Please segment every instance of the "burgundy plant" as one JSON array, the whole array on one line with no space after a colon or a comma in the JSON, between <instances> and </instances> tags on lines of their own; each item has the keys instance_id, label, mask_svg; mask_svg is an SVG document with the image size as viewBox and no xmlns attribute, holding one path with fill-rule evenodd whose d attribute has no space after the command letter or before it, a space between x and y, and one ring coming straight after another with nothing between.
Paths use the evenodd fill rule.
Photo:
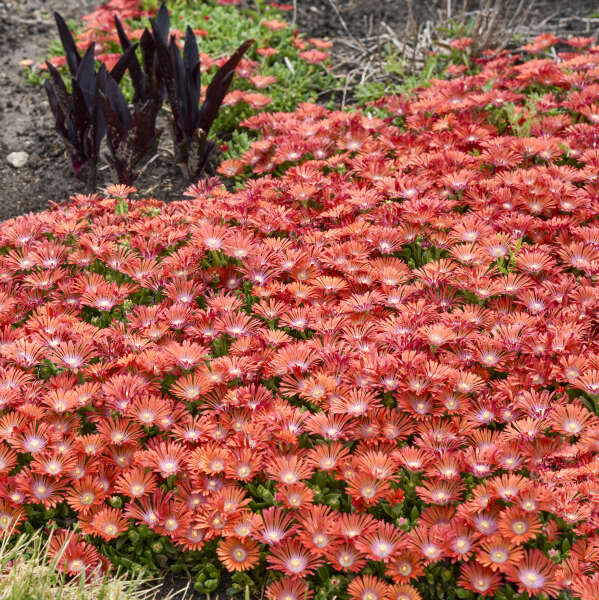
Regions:
<instances>
[{"instance_id":1,"label":"burgundy plant","mask_svg":"<svg viewBox=\"0 0 599 600\"><path fill-rule=\"evenodd\" d=\"M95 43L90 45L82 58L79 53L72 36L60 14L54 13L71 78L71 92L68 91L64 81L58 70L50 63L46 61L51 78L44 83L50 106L56 120L56 129L63 139L70 155L75 176L86 181L91 188L95 187L97 161L99 154L101 142L106 132L106 127L102 108L98 99L99 79L95 69ZM131 46L126 50L110 73L113 80L119 83L137 46Z\"/></svg>"},{"instance_id":2,"label":"burgundy plant","mask_svg":"<svg viewBox=\"0 0 599 600\"><path fill-rule=\"evenodd\" d=\"M148 100L135 109L132 113L117 83L107 72L100 94L106 124L107 138L107 144L110 151L109 161L116 173L120 183L130 185L140 173L134 169L143 158L155 151L162 130L155 128L156 114L151 108L152 102Z\"/></svg>"},{"instance_id":3,"label":"burgundy plant","mask_svg":"<svg viewBox=\"0 0 599 600\"><path fill-rule=\"evenodd\" d=\"M201 78L199 52L196 38L191 28L187 25L183 53L182 57L176 44L175 37L171 36L167 46L167 40L169 28L168 15L164 2L158 16L152 26L158 59L158 74L164 85L172 114L171 128L175 149L175 160L188 178L193 179L201 175L216 149L216 144L208 141L207 137L225 96L231 84L235 69L254 40L246 40L216 73L208 87L204 101L200 108L201 92Z\"/></svg>"}]
</instances>

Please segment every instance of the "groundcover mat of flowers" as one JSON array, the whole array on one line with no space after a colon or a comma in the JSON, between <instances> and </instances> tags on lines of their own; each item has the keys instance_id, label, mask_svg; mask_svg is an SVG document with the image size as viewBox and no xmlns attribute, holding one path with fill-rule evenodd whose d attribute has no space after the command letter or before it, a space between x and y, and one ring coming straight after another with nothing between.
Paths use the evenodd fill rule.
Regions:
<instances>
[{"instance_id":1,"label":"groundcover mat of flowers","mask_svg":"<svg viewBox=\"0 0 599 600\"><path fill-rule=\"evenodd\" d=\"M262 573L269 600L335 596L367 600L538 596L596 599L599 588L599 417L599 291L598 150L599 48L581 38L551 59L540 55L557 40L545 35L528 46L529 61L507 53L480 59L472 72L464 65L412 96L383 98L366 113L330 111L308 103L292 114L256 115L246 123L263 134L240 161L222 166L235 172L249 165L265 175L230 193L215 178L190 187L186 199L172 204L130 198L135 190L114 184L101 195L75 195L70 204L3 222L0 234L0 526L6 532L52 513L62 527L78 530L58 563L70 574L101 565L141 529L188 554L202 549L231 572Z\"/></svg>"}]
</instances>

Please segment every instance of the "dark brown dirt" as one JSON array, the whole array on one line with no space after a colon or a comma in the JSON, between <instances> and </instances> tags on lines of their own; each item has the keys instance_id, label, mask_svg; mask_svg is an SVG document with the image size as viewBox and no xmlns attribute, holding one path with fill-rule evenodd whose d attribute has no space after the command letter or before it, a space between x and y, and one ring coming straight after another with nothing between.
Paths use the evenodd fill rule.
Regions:
<instances>
[{"instance_id":1,"label":"dark brown dirt","mask_svg":"<svg viewBox=\"0 0 599 600\"><path fill-rule=\"evenodd\" d=\"M51 8L44 3L33 0L12 0L7 2L0 1L0 219L45 206L46 202L64 197L65 189L62 183L69 176L62 170L63 162L47 117L48 107L42 95L43 90L30 85L23 78L24 69L18 64L22 59L42 57L54 35L53 23L49 14ZM57 0L52 6L70 18L79 16L92 7L92 2L84 0ZM29 163L18 171L8 165L6 159L7 154L14 151L24 151L30 154Z\"/></svg>"},{"instance_id":2,"label":"dark brown dirt","mask_svg":"<svg viewBox=\"0 0 599 600\"><path fill-rule=\"evenodd\" d=\"M527 40L541 33L551 32L560 37L579 36L596 36L599 30L599 4L594 0L323 0L297 0L296 22L300 29L314 36L331 38L335 43L331 51L333 70L338 75L344 76L343 103L352 102L354 87L365 82L388 84L403 83L402 74L386 72L380 58L384 47L394 52L403 65L402 71L409 73L422 68L426 52L442 50L447 41L447 30L466 32L473 24L477 30L473 35L476 49L480 51L490 48L518 48L515 38Z\"/></svg>"},{"instance_id":3,"label":"dark brown dirt","mask_svg":"<svg viewBox=\"0 0 599 600\"><path fill-rule=\"evenodd\" d=\"M377 33L382 23L386 23L395 33L400 34L411 27L427 20L438 22L441 16L445 14L448 5L453 6L452 17L457 18L460 14L464 5L470 14L489 3L485 0L384 0L297 0L297 23L301 30L317 37L327 37L334 39L352 36L358 39ZM572 35L596 35L599 29L599 20L588 18L592 14L599 15L599 6L596 0L527 0L530 8L527 24L531 31L538 28L542 31L565 37ZM518 4L518 0L510 4L508 0L494 0L489 4L503 6L506 12L513 6Z\"/></svg>"},{"instance_id":4,"label":"dark brown dirt","mask_svg":"<svg viewBox=\"0 0 599 600\"><path fill-rule=\"evenodd\" d=\"M54 129L53 120L43 88L28 83L19 62L24 59L39 61L43 58L51 41L56 38L52 11L57 10L67 19L77 19L91 11L98 0L0 0L0 222L12 216L45 208L49 202L62 202L74 194L88 192L84 184L73 177L64 148ZM383 29L383 23L400 37L418 29L418 24L430 19L435 20L447 4L447 0L377 0L369 2L362 0L297 0L296 24L310 36L323 37L350 42L370 39ZM536 3L529 20L559 35L595 35L597 24L586 17L599 9L595 0L529 0ZM179 197L188 184L173 167L168 138L166 131L159 147L159 155L136 183L140 193L167 201ZM13 151L26 151L29 155L28 163L19 170L7 164L6 156ZM109 167L105 164L99 171L98 184L100 188L115 181ZM333 63L337 59L342 71L352 67L342 62L343 44L338 44L333 50ZM468 8L474 8L486 0L469 0ZM463 0L453 0L454 7L460 7Z\"/></svg>"},{"instance_id":5,"label":"dark brown dirt","mask_svg":"<svg viewBox=\"0 0 599 600\"><path fill-rule=\"evenodd\" d=\"M61 202L78 193L89 193L84 183L74 178L61 140L56 132L44 88L27 82L24 68L19 64L22 59L42 60L52 40L57 38L52 11L57 10L66 20L77 19L93 10L98 0L0 0L0 221L19 214L43 209L51 202ZM159 155L135 184L144 195L166 200L179 197L189 184L174 169L170 152L170 139L165 127L159 148ZM28 164L18 169L10 166L6 159L8 153L25 150L29 155ZM98 187L101 188L116 181L108 165L102 165L98 173Z\"/></svg>"}]
</instances>

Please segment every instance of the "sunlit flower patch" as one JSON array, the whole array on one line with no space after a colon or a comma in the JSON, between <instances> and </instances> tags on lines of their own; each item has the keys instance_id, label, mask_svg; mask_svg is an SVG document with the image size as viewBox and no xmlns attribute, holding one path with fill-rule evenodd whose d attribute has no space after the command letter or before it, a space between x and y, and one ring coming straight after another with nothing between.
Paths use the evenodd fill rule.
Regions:
<instances>
[{"instance_id":1,"label":"sunlit flower patch","mask_svg":"<svg viewBox=\"0 0 599 600\"><path fill-rule=\"evenodd\" d=\"M103 195L74 197L70 205L4 222L0 231L0 530L22 526L32 507L62 507L81 532L59 564L71 573L103 562L98 548L116 543L142 525L187 552L214 545L214 559L234 573L269 567L266 598L304 600L326 585L344 597L365 600L436 598L436 585L459 587L460 598L568 593L583 600L597 599L599 550L599 296L598 105L599 51L577 40L558 60L539 58L523 62L508 54L480 61L476 73L437 82L408 98L386 97L364 112L334 112L306 103L294 114L256 115L248 123L263 135L244 156L221 167L230 176L249 168L262 175L233 194L214 179L190 187L186 200L166 205L152 199L132 200L134 189L111 185Z\"/></svg>"}]
</instances>

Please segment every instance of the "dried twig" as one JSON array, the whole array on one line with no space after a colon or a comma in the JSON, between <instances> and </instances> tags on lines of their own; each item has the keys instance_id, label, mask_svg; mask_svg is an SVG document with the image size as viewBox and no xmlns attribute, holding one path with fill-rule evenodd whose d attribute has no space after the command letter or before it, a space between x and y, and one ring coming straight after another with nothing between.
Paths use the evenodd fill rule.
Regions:
<instances>
[{"instance_id":1,"label":"dried twig","mask_svg":"<svg viewBox=\"0 0 599 600\"><path fill-rule=\"evenodd\" d=\"M55 25L53 22L49 21L33 19L27 19L16 16L6 17L5 22L11 24L38 26L49 27L54 27Z\"/></svg>"},{"instance_id":2,"label":"dried twig","mask_svg":"<svg viewBox=\"0 0 599 600\"><path fill-rule=\"evenodd\" d=\"M562 30L565 26L571 31L576 25L588 28L599 20L581 16L582 12L577 16L570 13L566 16L557 12L547 14L544 0L429 0L425 3L418 0L393 0L393 10L402 10L406 15L402 29L393 28L387 19L384 10L385 0L375 0L376 10L367 17L365 34L359 35L350 28L351 22L345 20L344 15L350 8L350 3L339 0L327 0L339 21L339 36L335 38L333 69L340 84L328 92L338 95L341 107L346 105L354 87L367 82L374 82L386 85L401 83L410 75L421 69L426 63L427 54L432 50L450 53L451 31L463 31L475 39L475 44L468 50L477 55L488 49L502 50L512 45L515 33L525 38L531 38L548 29L558 20ZM401 66L396 72L389 72L389 61L384 58L390 54ZM299 8L301 17L302 4L296 1Z\"/></svg>"},{"instance_id":3,"label":"dried twig","mask_svg":"<svg viewBox=\"0 0 599 600\"><path fill-rule=\"evenodd\" d=\"M347 34L349 36L353 39L360 45L360 40L354 36L352 32L349 29L345 21L342 16L335 0L329 0L329 2L333 8L343 28Z\"/></svg>"}]
</instances>

